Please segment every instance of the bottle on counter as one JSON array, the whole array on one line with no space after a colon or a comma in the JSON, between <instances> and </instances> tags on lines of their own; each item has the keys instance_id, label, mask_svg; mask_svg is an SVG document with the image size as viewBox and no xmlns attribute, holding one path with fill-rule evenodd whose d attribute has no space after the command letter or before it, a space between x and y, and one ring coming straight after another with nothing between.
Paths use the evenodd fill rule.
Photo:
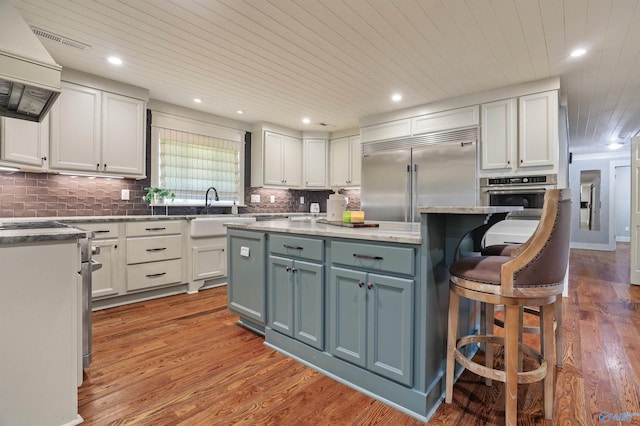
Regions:
<instances>
[{"instance_id":1,"label":"bottle on counter","mask_svg":"<svg viewBox=\"0 0 640 426\"><path fill-rule=\"evenodd\" d=\"M234 200L231 210L231 214L236 215L238 214L238 206L236 204L236 200Z\"/></svg>"}]
</instances>

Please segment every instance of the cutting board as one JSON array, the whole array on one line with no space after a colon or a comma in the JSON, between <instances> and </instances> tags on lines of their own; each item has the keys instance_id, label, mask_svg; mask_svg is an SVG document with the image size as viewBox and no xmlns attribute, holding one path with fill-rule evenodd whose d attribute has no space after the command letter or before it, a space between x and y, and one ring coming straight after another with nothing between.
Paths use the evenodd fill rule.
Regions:
<instances>
[{"instance_id":1,"label":"cutting board","mask_svg":"<svg viewBox=\"0 0 640 426\"><path fill-rule=\"evenodd\" d=\"M353 228L368 228L379 227L378 223L367 222L361 223L353 223L335 222L329 221L325 219L320 219L319 218L318 223L322 223L337 226Z\"/></svg>"}]
</instances>

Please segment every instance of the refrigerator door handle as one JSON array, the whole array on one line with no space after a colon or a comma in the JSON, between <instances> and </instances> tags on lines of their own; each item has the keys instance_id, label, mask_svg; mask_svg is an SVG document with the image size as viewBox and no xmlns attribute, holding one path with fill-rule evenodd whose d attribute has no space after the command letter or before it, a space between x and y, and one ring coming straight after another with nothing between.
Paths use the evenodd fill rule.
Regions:
<instances>
[{"instance_id":1,"label":"refrigerator door handle","mask_svg":"<svg viewBox=\"0 0 640 426\"><path fill-rule=\"evenodd\" d=\"M418 197L418 181L417 179L418 167L417 163L414 163L413 166L412 180L411 187L411 191L412 197L410 209L411 209L411 222L416 222L416 216Z\"/></svg>"},{"instance_id":2,"label":"refrigerator door handle","mask_svg":"<svg viewBox=\"0 0 640 426\"><path fill-rule=\"evenodd\" d=\"M411 169L411 165L407 163L406 170L407 172L406 177L406 181L405 204L405 210L404 221L408 223L411 215L410 212L412 207L411 204L411 199L412 193L411 188L412 182L411 175L412 177Z\"/></svg>"}]
</instances>

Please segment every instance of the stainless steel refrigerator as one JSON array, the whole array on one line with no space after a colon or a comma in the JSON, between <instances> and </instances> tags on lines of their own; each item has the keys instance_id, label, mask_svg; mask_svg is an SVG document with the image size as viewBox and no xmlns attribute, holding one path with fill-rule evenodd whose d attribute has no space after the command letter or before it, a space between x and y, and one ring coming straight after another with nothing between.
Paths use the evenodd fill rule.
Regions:
<instances>
[{"instance_id":1,"label":"stainless steel refrigerator","mask_svg":"<svg viewBox=\"0 0 640 426\"><path fill-rule=\"evenodd\" d=\"M361 197L361 209L365 211L366 220L419 222L418 206L475 206L478 195L476 170L477 129L472 131L460 132L451 132L439 139L412 139L371 144L363 146Z\"/></svg>"}]
</instances>

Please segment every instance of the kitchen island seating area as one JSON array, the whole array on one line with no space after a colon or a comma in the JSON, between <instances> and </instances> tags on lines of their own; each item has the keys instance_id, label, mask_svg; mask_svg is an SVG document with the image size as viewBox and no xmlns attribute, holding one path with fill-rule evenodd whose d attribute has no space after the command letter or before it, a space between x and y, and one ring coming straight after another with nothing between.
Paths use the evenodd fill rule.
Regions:
<instances>
[{"instance_id":1,"label":"kitchen island seating area","mask_svg":"<svg viewBox=\"0 0 640 426\"><path fill-rule=\"evenodd\" d=\"M517 421L517 384L543 381L544 414L547 419L551 419L553 414L555 352L553 346L554 305L563 288L563 279L568 265L570 226L570 191L555 189L546 191L544 206L540 223L535 232L514 257L502 256L478 256L459 259L450 266L450 285L445 402L452 403L455 361L474 373L491 380L497 380L505 383L505 417L507 425L515 425ZM485 303L487 306L505 305L504 337L495 336L491 331L494 327L487 327L487 334L457 337L460 297ZM540 306L541 324L541 353L519 342L522 328L521 309L525 306ZM482 342L486 348L485 365L480 365L464 355L463 347ZM493 369L493 346L504 346L504 370ZM533 357L540 366L530 371L521 371L523 353Z\"/></svg>"}]
</instances>

